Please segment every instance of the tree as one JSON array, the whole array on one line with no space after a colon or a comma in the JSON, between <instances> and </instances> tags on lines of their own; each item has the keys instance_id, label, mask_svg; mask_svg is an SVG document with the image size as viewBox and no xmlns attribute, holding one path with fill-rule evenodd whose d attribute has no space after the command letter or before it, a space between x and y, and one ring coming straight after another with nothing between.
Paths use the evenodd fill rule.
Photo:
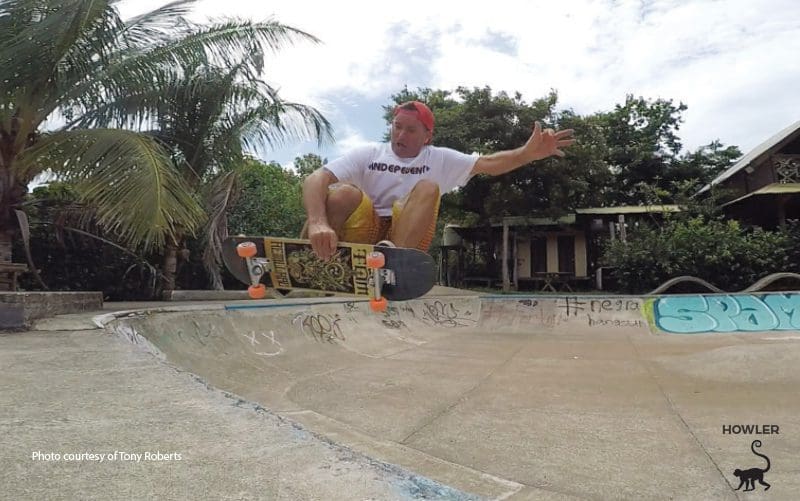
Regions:
<instances>
[{"instance_id":1,"label":"tree","mask_svg":"<svg viewBox=\"0 0 800 501\"><path fill-rule=\"evenodd\" d=\"M597 113L591 118L597 121L604 133L607 151L604 159L614 174L614 178L607 195L606 203L610 205L635 204L648 203L643 198L642 186L650 186L665 193L661 203L673 203L674 184L690 181L699 189L720 172L730 166L742 154L736 146L724 147L720 141L716 140L692 152L681 154L682 144L678 134L683 119L681 115L688 107L682 103L675 105L672 100L659 99L653 100L627 95L624 104L616 105L613 111Z\"/></svg>"},{"instance_id":2,"label":"tree","mask_svg":"<svg viewBox=\"0 0 800 501\"><path fill-rule=\"evenodd\" d=\"M304 178L328 162L315 154L307 154L300 157L296 157L294 160L294 166L299 176Z\"/></svg>"},{"instance_id":3,"label":"tree","mask_svg":"<svg viewBox=\"0 0 800 501\"><path fill-rule=\"evenodd\" d=\"M136 127L147 124L160 96L141 91L171 81L184 69L247 55L256 70L263 62L263 47L291 39L295 31L274 23L226 22L202 27L191 24L184 17L194 0L180 0L123 23L113 0L3 0L0 4L0 62L5 77L0 82L0 260L10 260L10 245L27 186L39 173L50 171L56 178L73 183L80 202L93 208L97 223L126 244L146 251L161 248L179 234L194 233L206 216L172 160L171 153L153 136L111 127L124 125ZM46 123L53 127L45 132Z\"/></svg>"},{"instance_id":4,"label":"tree","mask_svg":"<svg viewBox=\"0 0 800 501\"><path fill-rule=\"evenodd\" d=\"M239 186L240 168L244 164L246 148L254 152L264 146L270 147L284 143L288 140L315 138L321 141L331 139L330 123L314 108L283 100L275 89L257 76L249 54L244 54L241 61L229 60L230 67L207 64L194 64L156 86L139 90L135 98L137 103L155 103L150 107L140 104L138 113L152 113L156 127L151 133L168 146L183 177L206 209L209 219L203 230L202 242L204 266L214 288L222 288L221 269L222 242L228 235L227 214ZM163 268L165 291L174 289L178 256L188 257L185 248L185 235L178 232L174 241L167 244Z\"/></svg>"},{"instance_id":5,"label":"tree","mask_svg":"<svg viewBox=\"0 0 800 501\"><path fill-rule=\"evenodd\" d=\"M114 301L123 300L146 300L153 299L160 275L158 269L149 262L149 256L143 257L128 250L106 237L102 229L85 217L85 208L77 201L77 195L72 186L57 182L53 182L35 188L26 198L25 209L30 221L31 240L35 242L30 251L36 265L40 268L41 277L50 288L65 291L89 290L102 292L104 298ZM18 284L25 290L33 290L39 285L34 274L22 276ZM22 252L22 243L19 239L14 242L15 252ZM81 218L86 219L85 225L78 222Z\"/></svg>"},{"instance_id":6,"label":"tree","mask_svg":"<svg viewBox=\"0 0 800 501\"><path fill-rule=\"evenodd\" d=\"M556 217L576 208L651 203L650 194L660 193L660 203L675 203L679 195L675 187L687 182L697 189L733 163L742 153L734 146L725 147L718 139L690 153L682 153L682 144L678 134L685 105L662 99L654 100L626 96L625 103L615 106L613 111L581 116L568 109L557 109L558 97L555 91L528 104L517 94L493 93L489 87L478 89L458 88L455 95L445 91L425 89L414 92L404 90L392 98L395 103L416 99L428 102L438 119L433 143L467 152L489 153L518 147L528 139L532 122L539 119L545 127L574 129L577 142L568 148L566 157L546 159L495 178L479 176L470 181L459 193L448 197L462 208L482 218L505 215L538 215ZM392 105L386 107L387 119L391 117Z\"/></svg>"},{"instance_id":7,"label":"tree","mask_svg":"<svg viewBox=\"0 0 800 501\"><path fill-rule=\"evenodd\" d=\"M297 237L305 220L305 213L302 204L302 177L282 167L276 163L266 163L250 158L245 161L239 170L241 187L239 196L231 206L228 221L233 234L264 235L290 237Z\"/></svg>"},{"instance_id":8,"label":"tree","mask_svg":"<svg viewBox=\"0 0 800 501\"><path fill-rule=\"evenodd\" d=\"M717 139L706 145L700 147L694 151L685 153L672 167L665 177L666 181L682 181L693 180L697 190L709 183L716 177L736 162L743 154L737 146L725 146Z\"/></svg>"}]
</instances>

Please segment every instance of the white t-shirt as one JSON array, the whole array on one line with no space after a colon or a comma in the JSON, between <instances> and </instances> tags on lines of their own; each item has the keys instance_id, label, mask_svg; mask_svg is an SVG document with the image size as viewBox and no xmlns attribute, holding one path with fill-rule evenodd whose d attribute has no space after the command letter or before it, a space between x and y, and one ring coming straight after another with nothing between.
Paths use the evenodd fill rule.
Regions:
<instances>
[{"instance_id":1,"label":"white t-shirt","mask_svg":"<svg viewBox=\"0 0 800 501\"><path fill-rule=\"evenodd\" d=\"M390 143L376 143L354 149L345 155L326 164L325 168L335 175L338 181L355 185L370 197L377 214L381 216L390 216L393 202L407 195L419 180L426 179L437 183L442 194L464 185L469 179L469 174L478 159L478 155L468 155L449 148L428 145L423 147L419 154L413 158L398 158L392 150Z\"/></svg>"}]
</instances>

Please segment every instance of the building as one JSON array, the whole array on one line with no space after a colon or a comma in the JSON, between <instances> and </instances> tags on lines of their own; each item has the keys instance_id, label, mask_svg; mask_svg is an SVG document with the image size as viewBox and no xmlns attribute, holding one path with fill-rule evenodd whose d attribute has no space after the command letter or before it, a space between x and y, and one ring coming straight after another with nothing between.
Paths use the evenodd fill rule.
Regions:
<instances>
[{"instance_id":1,"label":"building","mask_svg":"<svg viewBox=\"0 0 800 501\"><path fill-rule=\"evenodd\" d=\"M732 199L722 206L727 217L765 228L774 228L785 223L789 219L800 219L800 120L766 140L744 156L736 163L700 190L698 194L702 196L710 194L712 190L724 190Z\"/></svg>"},{"instance_id":2,"label":"building","mask_svg":"<svg viewBox=\"0 0 800 501\"><path fill-rule=\"evenodd\" d=\"M582 286L602 288L603 274L598 262L601 241L606 238L623 238L643 219L658 220L666 213L680 210L674 205L644 207L630 206L579 209L556 219L536 217L507 217L477 226L447 225L442 246L441 283L456 286L482 285L505 289L556 290L571 290ZM763 142L698 192L699 197L707 196L717 189L723 191L729 200L722 205L727 217L765 228L774 228L791 219L800 219L800 120Z\"/></svg>"},{"instance_id":3,"label":"building","mask_svg":"<svg viewBox=\"0 0 800 501\"><path fill-rule=\"evenodd\" d=\"M627 231L636 227L642 219L659 220L667 213L679 210L675 205L658 206L628 206L578 209L571 213L555 219L538 217L507 217L478 226L447 225L441 247L440 280L443 284L457 286L483 285L487 287L501 287L505 289L555 291L597 287L599 263L600 243L605 238L625 238Z\"/></svg>"}]
</instances>

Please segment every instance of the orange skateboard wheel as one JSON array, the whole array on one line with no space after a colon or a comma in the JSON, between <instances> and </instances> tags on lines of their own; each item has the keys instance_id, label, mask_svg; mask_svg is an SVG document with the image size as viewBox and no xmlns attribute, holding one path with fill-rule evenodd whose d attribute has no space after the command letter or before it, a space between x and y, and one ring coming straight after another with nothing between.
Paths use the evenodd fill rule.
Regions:
<instances>
[{"instance_id":1,"label":"orange skateboard wheel","mask_svg":"<svg viewBox=\"0 0 800 501\"><path fill-rule=\"evenodd\" d=\"M385 258L384 254L376 251L374 251L367 256L366 263L368 267L373 269L380 268L384 267L385 263Z\"/></svg>"},{"instance_id":2,"label":"orange skateboard wheel","mask_svg":"<svg viewBox=\"0 0 800 501\"><path fill-rule=\"evenodd\" d=\"M372 311L377 312L385 312L388 306L388 302L386 298L382 297L381 298L375 299L370 299L370 307Z\"/></svg>"},{"instance_id":3,"label":"orange skateboard wheel","mask_svg":"<svg viewBox=\"0 0 800 501\"><path fill-rule=\"evenodd\" d=\"M266 295L266 288L264 284L258 284L253 286L248 287L248 293L251 299L263 299Z\"/></svg>"},{"instance_id":4,"label":"orange skateboard wheel","mask_svg":"<svg viewBox=\"0 0 800 501\"><path fill-rule=\"evenodd\" d=\"M255 256L257 252L256 244L252 242L243 242L237 245L237 254L242 258L249 258Z\"/></svg>"}]
</instances>

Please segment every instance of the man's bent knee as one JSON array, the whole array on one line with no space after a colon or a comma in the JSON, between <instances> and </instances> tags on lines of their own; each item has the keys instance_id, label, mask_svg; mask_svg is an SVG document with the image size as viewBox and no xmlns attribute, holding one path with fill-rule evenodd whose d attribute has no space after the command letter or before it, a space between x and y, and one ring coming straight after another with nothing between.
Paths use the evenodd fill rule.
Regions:
<instances>
[{"instance_id":1,"label":"man's bent knee","mask_svg":"<svg viewBox=\"0 0 800 501\"><path fill-rule=\"evenodd\" d=\"M438 183L433 182L429 180L421 180L417 182L411 192L411 196L426 198L438 198L440 194L439 186Z\"/></svg>"},{"instance_id":2,"label":"man's bent knee","mask_svg":"<svg viewBox=\"0 0 800 501\"><path fill-rule=\"evenodd\" d=\"M362 191L353 185L345 184L330 185L326 199L326 210L328 223L338 234L347 220L360 206L364 197ZM308 221L307 219L301 232L300 238L308 238Z\"/></svg>"},{"instance_id":3,"label":"man's bent knee","mask_svg":"<svg viewBox=\"0 0 800 501\"><path fill-rule=\"evenodd\" d=\"M362 191L353 185L347 184L342 184L340 185L335 185L330 187L327 199L327 204L328 208L334 207L348 210L351 212L356 209L361 202L363 195Z\"/></svg>"}]
</instances>

